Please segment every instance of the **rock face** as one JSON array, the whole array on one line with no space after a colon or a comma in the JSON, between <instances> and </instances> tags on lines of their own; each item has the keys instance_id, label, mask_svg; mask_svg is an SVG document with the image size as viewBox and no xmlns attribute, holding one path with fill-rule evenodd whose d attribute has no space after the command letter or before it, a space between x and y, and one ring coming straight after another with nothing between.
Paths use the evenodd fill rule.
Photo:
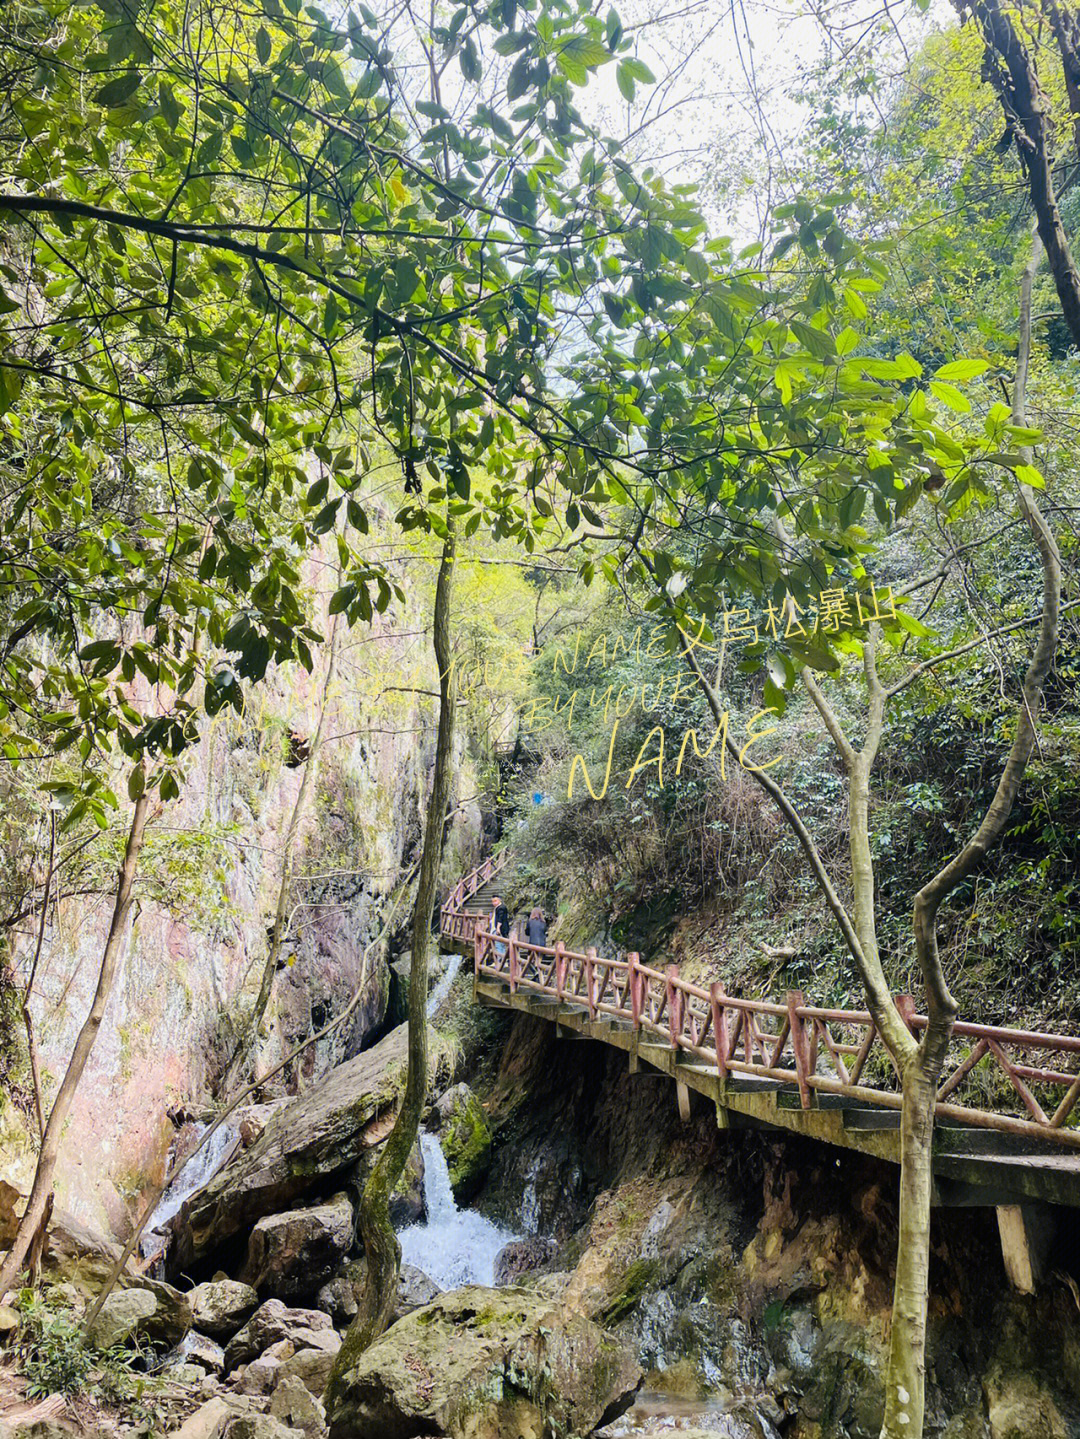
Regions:
<instances>
[{"instance_id":1,"label":"rock face","mask_svg":"<svg viewBox=\"0 0 1080 1439\"><path fill-rule=\"evenodd\" d=\"M228 1279L207 1281L195 1287L188 1295L192 1308L193 1324L198 1330L216 1338L229 1338L244 1324L258 1306L259 1300L256 1290L247 1284Z\"/></svg>"},{"instance_id":2,"label":"rock face","mask_svg":"<svg viewBox=\"0 0 1080 1439\"><path fill-rule=\"evenodd\" d=\"M272 1299L261 1305L225 1348L225 1366L227 1372L261 1354L273 1344L282 1340L289 1340L296 1349L303 1347L324 1347L330 1340L337 1341L330 1317L320 1311L289 1308L280 1301Z\"/></svg>"},{"instance_id":3,"label":"rock face","mask_svg":"<svg viewBox=\"0 0 1080 1439\"><path fill-rule=\"evenodd\" d=\"M323 1283L330 1278L351 1246L353 1238L353 1209L347 1193L338 1193L327 1204L265 1217L257 1222L250 1233L246 1265L240 1277L242 1282L250 1285L262 1296L272 1295L286 1299L312 1297Z\"/></svg>"},{"instance_id":4,"label":"rock face","mask_svg":"<svg viewBox=\"0 0 1080 1439\"><path fill-rule=\"evenodd\" d=\"M83 1294L94 1294L111 1272L122 1251L120 1246L96 1230L84 1224L62 1209L54 1208L42 1261L42 1273L55 1281L73 1282ZM17 1187L0 1178L0 1250L9 1248L27 1197Z\"/></svg>"},{"instance_id":5,"label":"rock face","mask_svg":"<svg viewBox=\"0 0 1080 1439\"><path fill-rule=\"evenodd\" d=\"M466 1083L454 1086L441 1097L436 1106L439 1141L446 1159L455 1200L460 1206L474 1196L485 1178L490 1164L491 1133L484 1110L479 1100Z\"/></svg>"},{"instance_id":6,"label":"rock face","mask_svg":"<svg viewBox=\"0 0 1080 1439\"><path fill-rule=\"evenodd\" d=\"M331 1439L410 1439L421 1433L446 1434L452 1439L506 1439L507 1435L532 1434L558 1439L585 1434L630 1401L642 1375L630 1349L581 1316L554 1314L546 1303L521 1290L491 1290L473 1287L451 1292L399 1322L354 1361L343 1350L326 1396Z\"/></svg>"},{"instance_id":7,"label":"rock face","mask_svg":"<svg viewBox=\"0 0 1080 1439\"><path fill-rule=\"evenodd\" d=\"M280 1213L306 1192L349 1170L363 1153L384 1138L403 1083L406 1048L405 1030L400 1028L357 1057L337 1066L273 1115L251 1147L242 1150L190 1199L169 1224L175 1238L168 1261L171 1274L187 1270L232 1237L251 1228L262 1216Z\"/></svg>"}]
</instances>

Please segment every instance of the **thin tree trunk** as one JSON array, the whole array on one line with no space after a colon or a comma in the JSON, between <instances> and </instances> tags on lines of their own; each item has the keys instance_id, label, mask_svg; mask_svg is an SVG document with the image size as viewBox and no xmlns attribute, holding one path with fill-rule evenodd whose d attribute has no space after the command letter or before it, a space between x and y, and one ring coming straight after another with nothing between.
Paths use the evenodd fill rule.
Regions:
<instances>
[{"instance_id":1,"label":"thin tree trunk","mask_svg":"<svg viewBox=\"0 0 1080 1439\"><path fill-rule=\"evenodd\" d=\"M285 917L288 897L292 881L296 839L307 805L308 798L317 777L319 757L322 746L330 689L335 669L339 616L335 615L331 629L317 725L304 766L301 782L283 841L282 865L273 932L255 1006L240 1036L220 1087L220 1093L226 1099L242 1076L246 1061L257 1040L258 1030L269 1004L279 958L287 927Z\"/></svg>"},{"instance_id":2,"label":"thin tree trunk","mask_svg":"<svg viewBox=\"0 0 1080 1439\"><path fill-rule=\"evenodd\" d=\"M367 1261L367 1278L360 1297L359 1310L349 1330L333 1370L326 1398L327 1411L332 1410L337 1379L387 1327L396 1297L401 1251L389 1217L389 1198L401 1176L416 1139L427 1088L428 1025L427 1016L428 959L452 769L455 712L454 679L450 653L449 620L455 552L455 523L449 515L436 589L433 623L434 650L440 677L440 709L432 790L425 829L413 925L408 1017L408 1068L404 1096L394 1127L360 1198L359 1226Z\"/></svg>"},{"instance_id":3,"label":"thin tree trunk","mask_svg":"<svg viewBox=\"0 0 1080 1439\"><path fill-rule=\"evenodd\" d=\"M55 859L56 816L54 811L49 810L50 836L47 867L43 888L40 919L33 961L22 999L24 1022L27 1035L29 1057L31 1068L39 1141L43 1140L45 1131L39 1061L36 1040L29 1005L43 946Z\"/></svg>"},{"instance_id":4,"label":"thin tree trunk","mask_svg":"<svg viewBox=\"0 0 1080 1439\"><path fill-rule=\"evenodd\" d=\"M95 1041L116 974L127 917L130 909L135 874L144 836L149 797L145 792L136 801L124 856L119 872L113 915L103 953L95 995L89 1012L80 1031L46 1125L30 1195L9 1252L0 1268L0 1294L13 1287L44 1216L50 1196L65 1123L81 1078Z\"/></svg>"},{"instance_id":5,"label":"thin tree trunk","mask_svg":"<svg viewBox=\"0 0 1080 1439\"><path fill-rule=\"evenodd\" d=\"M1060 559L1055 539L1028 488L1017 483L1018 505L1039 550L1043 573L1043 607L1039 632L1023 685L1014 737L994 796L980 825L961 851L922 886L915 898L913 919L916 954L924 984L928 1023L915 1059L903 1067L902 1154L900 1225L889 1360L886 1376L886 1410L881 1439L921 1439L924 1413L926 1304L930 1238L934 1098L955 1022L956 1006L948 987L938 949L937 917L941 904L977 867L1002 834L1010 816L1034 745L1043 688L1057 648L1061 585ZM1032 284L1039 257L1037 237L1033 237L1032 253L1022 275L1018 356L1012 416L1015 425L1026 421L1026 386L1030 356ZM1031 451L1023 450L1023 459L1030 463Z\"/></svg>"}]
</instances>

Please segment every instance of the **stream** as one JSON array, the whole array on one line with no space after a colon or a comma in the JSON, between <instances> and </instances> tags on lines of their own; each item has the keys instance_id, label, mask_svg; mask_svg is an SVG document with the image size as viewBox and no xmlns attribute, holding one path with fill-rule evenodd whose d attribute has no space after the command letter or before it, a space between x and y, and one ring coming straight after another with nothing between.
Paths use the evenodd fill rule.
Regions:
<instances>
[{"instance_id":1,"label":"stream","mask_svg":"<svg viewBox=\"0 0 1080 1439\"><path fill-rule=\"evenodd\" d=\"M447 1163L437 1136L421 1132L420 1142L424 1163L424 1193L427 1217L425 1221L408 1226L399 1233L403 1261L421 1270L441 1289L452 1289L473 1284L493 1286L495 1258L505 1245L521 1237L473 1210L458 1208L453 1196Z\"/></svg>"}]
</instances>

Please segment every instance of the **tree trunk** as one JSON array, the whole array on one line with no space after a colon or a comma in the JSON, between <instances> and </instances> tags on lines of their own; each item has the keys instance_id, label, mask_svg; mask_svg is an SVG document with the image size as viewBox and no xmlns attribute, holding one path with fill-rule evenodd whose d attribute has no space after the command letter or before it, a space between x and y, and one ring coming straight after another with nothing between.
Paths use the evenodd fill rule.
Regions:
<instances>
[{"instance_id":1,"label":"tree trunk","mask_svg":"<svg viewBox=\"0 0 1080 1439\"><path fill-rule=\"evenodd\" d=\"M917 1439L923 1432L925 1392L925 1355L932 1178L932 1145L936 1081L929 1080L917 1055L904 1068L901 1120L901 1166L897 1255L886 1381L886 1407L881 1439Z\"/></svg>"},{"instance_id":2,"label":"tree trunk","mask_svg":"<svg viewBox=\"0 0 1080 1439\"><path fill-rule=\"evenodd\" d=\"M45 1129L31 1192L11 1248L0 1269L0 1294L13 1287L44 1216L52 1191L53 1180L65 1123L79 1083L95 1041L116 974L139 855L142 848L149 798L145 791L136 802L124 856L119 872L113 915L102 958L95 995L89 1012L80 1031Z\"/></svg>"},{"instance_id":3,"label":"tree trunk","mask_svg":"<svg viewBox=\"0 0 1080 1439\"><path fill-rule=\"evenodd\" d=\"M408 1068L404 1095L396 1122L362 1194L359 1209L359 1226L367 1261L367 1276L356 1317L351 1325L334 1368L325 1401L328 1411L332 1408L337 1378L387 1328L396 1298L401 1251L389 1217L389 1198L401 1176L416 1139L427 1088L427 1013L428 959L446 814L450 791L455 714L454 684L449 639L449 618L455 551L455 524L449 516L437 583L433 622L434 649L440 676L440 708L433 782L425 830L413 924L408 1016Z\"/></svg>"},{"instance_id":4,"label":"tree trunk","mask_svg":"<svg viewBox=\"0 0 1080 1439\"><path fill-rule=\"evenodd\" d=\"M257 1044L258 1030L269 1004L281 949L287 928L285 914L292 880L294 854L297 834L306 809L308 797L316 781L331 687L336 661L339 616L335 616L332 624L317 725L304 766L301 782L283 842L282 865L273 932L255 1006L242 1031L220 1087L220 1096L227 1100L238 1082L242 1079L246 1061Z\"/></svg>"}]
</instances>

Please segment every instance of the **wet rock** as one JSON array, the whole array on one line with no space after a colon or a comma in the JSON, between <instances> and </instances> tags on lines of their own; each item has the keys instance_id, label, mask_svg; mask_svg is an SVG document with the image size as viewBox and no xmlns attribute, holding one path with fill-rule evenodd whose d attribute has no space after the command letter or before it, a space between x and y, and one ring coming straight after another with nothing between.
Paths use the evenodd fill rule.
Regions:
<instances>
[{"instance_id":1,"label":"wet rock","mask_svg":"<svg viewBox=\"0 0 1080 1439\"><path fill-rule=\"evenodd\" d=\"M409 1224L420 1222L424 1219L426 1211L424 1192L424 1160L418 1141L413 1147L401 1176L390 1197L389 1208L391 1222L397 1230Z\"/></svg>"},{"instance_id":2,"label":"wet rock","mask_svg":"<svg viewBox=\"0 0 1080 1439\"><path fill-rule=\"evenodd\" d=\"M299 1378L287 1374L282 1376L271 1397L269 1413L291 1428L302 1431L310 1439L319 1439L326 1431L326 1421L321 1405Z\"/></svg>"},{"instance_id":3,"label":"wet rock","mask_svg":"<svg viewBox=\"0 0 1080 1439\"><path fill-rule=\"evenodd\" d=\"M258 1306L259 1300L256 1290L250 1285L232 1279L215 1279L196 1286L187 1296L192 1307L193 1323L197 1329L215 1338L230 1338L246 1321Z\"/></svg>"},{"instance_id":4,"label":"wet rock","mask_svg":"<svg viewBox=\"0 0 1080 1439\"><path fill-rule=\"evenodd\" d=\"M498 1287L513 1283L522 1275L538 1269L549 1262L555 1253L556 1246L552 1240L538 1236L527 1239L514 1241L505 1246L496 1257L494 1269L494 1283Z\"/></svg>"},{"instance_id":5,"label":"wet rock","mask_svg":"<svg viewBox=\"0 0 1080 1439\"><path fill-rule=\"evenodd\" d=\"M365 1151L384 1139L403 1084L406 1049L405 1029L399 1029L351 1060L332 1069L303 1094L283 1105L268 1121L264 1130L248 1149L241 1149L203 1188L190 1197L168 1226L175 1238L167 1261L170 1274L186 1270L227 1240L250 1229L261 1217L280 1213L313 1188L324 1186L329 1177L347 1172Z\"/></svg>"},{"instance_id":6,"label":"wet rock","mask_svg":"<svg viewBox=\"0 0 1080 1439\"><path fill-rule=\"evenodd\" d=\"M124 1341L157 1310L157 1301L149 1291L142 1289L116 1290L107 1297L89 1329L88 1336L90 1344L99 1349L107 1349Z\"/></svg>"},{"instance_id":7,"label":"wet rock","mask_svg":"<svg viewBox=\"0 0 1080 1439\"><path fill-rule=\"evenodd\" d=\"M449 1293L397 1323L363 1353L354 1357L345 1346L327 1392L327 1409L332 1439L410 1439L420 1432L445 1434L452 1439L501 1439L512 1433L542 1432L556 1439L588 1432L628 1402L641 1380L641 1371L629 1348L580 1315L553 1314L547 1304L524 1291L470 1287Z\"/></svg>"},{"instance_id":8,"label":"wet rock","mask_svg":"<svg viewBox=\"0 0 1080 1439\"><path fill-rule=\"evenodd\" d=\"M357 1299L352 1285L344 1275L339 1275L322 1286L316 1295L315 1304L317 1308L329 1314L336 1325L346 1324L354 1317L358 1310Z\"/></svg>"},{"instance_id":9,"label":"wet rock","mask_svg":"<svg viewBox=\"0 0 1080 1439\"><path fill-rule=\"evenodd\" d=\"M435 1106L439 1141L446 1159L455 1200L459 1204L465 1203L476 1194L490 1167L491 1149L491 1133L484 1110L479 1100L467 1084L459 1083L443 1094Z\"/></svg>"},{"instance_id":10,"label":"wet rock","mask_svg":"<svg viewBox=\"0 0 1080 1439\"><path fill-rule=\"evenodd\" d=\"M251 1285L262 1295L293 1299L314 1295L320 1286L333 1275L353 1241L353 1214L351 1202L346 1194L338 1193L326 1204L264 1217L254 1226L249 1237L248 1254L241 1281Z\"/></svg>"},{"instance_id":11,"label":"wet rock","mask_svg":"<svg viewBox=\"0 0 1080 1439\"><path fill-rule=\"evenodd\" d=\"M330 1316L320 1311L304 1309L290 1309L279 1300L271 1299L262 1304L225 1348L225 1364L227 1372L261 1354L279 1340L287 1339L297 1347L321 1347L310 1337L320 1333L334 1335Z\"/></svg>"}]
</instances>

